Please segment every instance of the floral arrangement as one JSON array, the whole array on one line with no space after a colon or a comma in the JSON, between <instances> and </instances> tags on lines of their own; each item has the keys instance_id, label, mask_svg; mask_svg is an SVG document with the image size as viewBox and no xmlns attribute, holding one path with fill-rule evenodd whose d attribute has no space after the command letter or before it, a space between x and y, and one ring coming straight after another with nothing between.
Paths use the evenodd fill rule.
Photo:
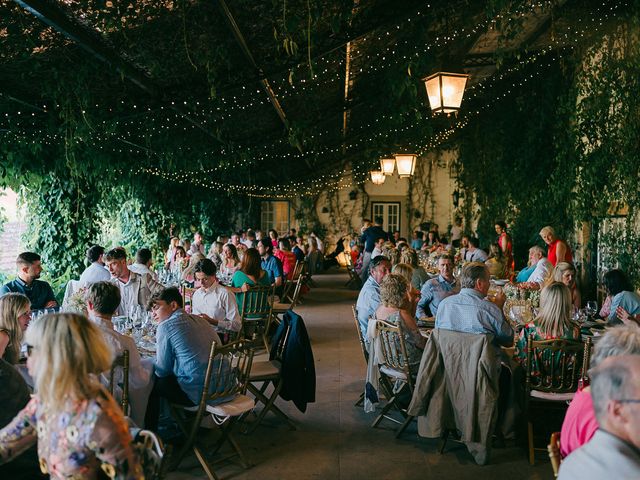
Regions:
<instances>
[{"instance_id":1,"label":"floral arrangement","mask_svg":"<svg viewBox=\"0 0 640 480\"><path fill-rule=\"evenodd\" d=\"M87 301L88 287L82 287L72 294L69 298L65 306L65 310L66 310L87 315Z\"/></svg>"},{"instance_id":2,"label":"floral arrangement","mask_svg":"<svg viewBox=\"0 0 640 480\"><path fill-rule=\"evenodd\" d=\"M512 300L527 300L531 302L532 307L538 308L540 304L540 291L536 283L529 283L525 282L516 284L508 283L502 288L507 299Z\"/></svg>"}]
</instances>

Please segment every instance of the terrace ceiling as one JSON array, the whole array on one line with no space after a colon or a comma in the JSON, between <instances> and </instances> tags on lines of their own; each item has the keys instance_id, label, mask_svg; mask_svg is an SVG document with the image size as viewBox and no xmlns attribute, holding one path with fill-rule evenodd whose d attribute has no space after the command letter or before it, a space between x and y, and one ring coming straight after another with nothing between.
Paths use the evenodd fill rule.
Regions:
<instances>
[{"instance_id":1,"label":"terrace ceiling","mask_svg":"<svg viewBox=\"0 0 640 480\"><path fill-rule=\"evenodd\" d=\"M114 0L17 0L0 5L0 141L41 142L44 146L69 145L106 152L137 171L204 186L223 189L226 182L248 187L260 183L272 193L285 185L297 190L325 185L329 178L349 165L372 166L379 156L402 147L425 153L451 124L451 119L431 118L420 78L444 67L471 74L463 109L475 110L506 88L530 65L574 47L580 36L601 34L624 15L626 3L569 0L504 2L505 8L491 10L498 2L472 1L308 0L149 0L125 2Z\"/></svg>"}]
</instances>

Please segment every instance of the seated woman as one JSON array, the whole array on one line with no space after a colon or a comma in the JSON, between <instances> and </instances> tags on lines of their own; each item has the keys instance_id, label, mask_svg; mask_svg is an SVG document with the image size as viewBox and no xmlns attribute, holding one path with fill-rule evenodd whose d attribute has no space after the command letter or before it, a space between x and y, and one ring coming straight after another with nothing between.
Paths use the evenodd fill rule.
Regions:
<instances>
[{"instance_id":1,"label":"seated woman","mask_svg":"<svg viewBox=\"0 0 640 480\"><path fill-rule=\"evenodd\" d=\"M186 251L183 246L177 246L174 251L174 255L172 260L170 264L170 270L174 272L177 275L181 274L182 271L187 267L188 263L188 259Z\"/></svg>"},{"instance_id":2,"label":"seated woman","mask_svg":"<svg viewBox=\"0 0 640 480\"><path fill-rule=\"evenodd\" d=\"M617 316L617 312L618 306L630 315L634 316L640 313L640 296L634 290L630 282L624 272L618 269L614 269L607 272L604 276L603 283L607 292L607 297L611 297L611 303L610 312L608 318L608 324L613 325L620 324L621 320Z\"/></svg>"},{"instance_id":3,"label":"seated woman","mask_svg":"<svg viewBox=\"0 0 640 480\"><path fill-rule=\"evenodd\" d=\"M500 246L496 243L492 243L490 246L490 253L489 258L485 262L489 271L490 275L498 279L503 279L507 278L508 268L507 258L505 256Z\"/></svg>"},{"instance_id":4,"label":"seated woman","mask_svg":"<svg viewBox=\"0 0 640 480\"><path fill-rule=\"evenodd\" d=\"M213 261L217 269L220 269L221 265L223 261L222 256L223 242L216 241L212 243L209 251L207 257L208 258Z\"/></svg>"},{"instance_id":5,"label":"seated woman","mask_svg":"<svg viewBox=\"0 0 640 480\"><path fill-rule=\"evenodd\" d=\"M588 442L598 428L589 386L577 391L566 412L562 426L560 443L562 456L567 456L574 450ZM591 369L596 368L606 357L625 355L640 355L640 328L634 325L625 325L614 328L608 329L595 345L590 365Z\"/></svg>"},{"instance_id":6,"label":"seated woman","mask_svg":"<svg viewBox=\"0 0 640 480\"><path fill-rule=\"evenodd\" d=\"M403 335L407 352L409 366L412 374L416 375L427 339L419 332L415 319L415 313L417 302L417 298L411 294L411 285L405 277L396 273L391 273L384 278L380 286L380 305L375 313L375 319L399 325Z\"/></svg>"},{"instance_id":7,"label":"seated woman","mask_svg":"<svg viewBox=\"0 0 640 480\"><path fill-rule=\"evenodd\" d=\"M527 359L527 342L529 337L533 336L533 340L569 339L573 340L581 338L579 328L571 321L572 311L571 294L567 286L560 282L553 282L542 290L540 294L540 311L537 317L523 328L515 347L514 360L519 363L524 364ZM534 367L534 374L537 369Z\"/></svg>"},{"instance_id":8,"label":"seated woman","mask_svg":"<svg viewBox=\"0 0 640 480\"><path fill-rule=\"evenodd\" d=\"M31 318L30 306L30 302L27 296L19 293L9 293L0 298L0 357L7 362L14 365L19 362L20 356L21 345L23 334L26 330Z\"/></svg>"},{"instance_id":9,"label":"seated woman","mask_svg":"<svg viewBox=\"0 0 640 480\"><path fill-rule=\"evenodd\" d=\"M222 251L222 262L219 270L222 276L225 277L231 278L240 267L241 262L238 254L237 249L233 244L229 243L223 246Z\"/></svg>"},{"instance_id":10,"label":"seated woman","mask_svg":"<svg viewBox=\"0 0 640 480\"><path fill-rule=\"evenodd\" d=\"M279 238L279 248L273 251L274 256L280 260L282 264L283 272L287 280L292 280L297 260L295 254L291 252L290 241L285 237Z\"/></svg>"},{"instance_id":11,"label":"seated woman","mask_svg":"<svg viewBox=\"0 0 640 480\"><path fill-rule=\"evenodd\" d=\"M412 273L412 277L410 281L412 285L415 289L420 290L425 282L430 278L425 269L419 265L417 253L414 249L407 248L402 251L400 258L400 262L411 266L413 270Z\"/></svg>"},{"instance_id":12,"label":"seated woman","mask_svg":"<svg viewBox=\"0 0 640 480\"><path fill-rule=\"evenodd\" d=\"M559 262L554 269L552 275L548 283L560 282L567 286L570 290L572 295L572 303L574 310L579 310L581 307L581 295L576 283L576 269L572 264L565 262Z\"/></svg>"},{"instance_id":13,"label":"seated woman","mask_svg":"<svg viewBox=\"0 0 640 480\"><path fill-rule=\"evenodd\" d=\"M37 442L41 471L55 478L97 478L103 472L112 478L131 479L144 479L139 460L132 447L132 440L123 414L114 400L99 383L97 375L111 368L112 355L98 328L85 317L75 314L52 314L33 321L26 332L28 369L36 384L36 393L12 422L0 431L0 462L7 462Z\"/></svg>"},{"instance_id":14,"label":"seated woman","mask_svg":"<svg viewBox=\"0 0 640 480\"><path fill-rule=\"evenodd\" d=\"M268 275L261 267L261 258L256 248L249 248L245 254L239 269L234 274L232 278L230 290L235 293L236 300L241 315L243 306L245 292L251 287L256 286L269 286L271 283Z\"/></svg>"}]
</instances>

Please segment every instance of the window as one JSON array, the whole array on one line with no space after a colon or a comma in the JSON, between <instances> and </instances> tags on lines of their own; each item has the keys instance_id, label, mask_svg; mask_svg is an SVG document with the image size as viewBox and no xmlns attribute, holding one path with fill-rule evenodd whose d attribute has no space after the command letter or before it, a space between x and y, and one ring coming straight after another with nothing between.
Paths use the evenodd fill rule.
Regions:
<instances>
[{"instance_id":1,"label":"window","mask_svg":"<svg viewBox=\"0 0 640 480\"><path fill-rule=\"evenodd\" d=\"M400 202L372 202L372 219L379 217L383 217L383 222L382 226L385 231L390 233L396 230L400 230Z\"/></svg>"},{"instance_id":2,"label":"window","mask_svg":"<svg viewBox=\"0 0 640 480\"><path fill-rule=\"evenodd\" d=\"M274 229L279 233L286 233L290 227L290 210L288 201L263 201L261 204L261 228L264 230Z\"/></svg>"}]
</instances>

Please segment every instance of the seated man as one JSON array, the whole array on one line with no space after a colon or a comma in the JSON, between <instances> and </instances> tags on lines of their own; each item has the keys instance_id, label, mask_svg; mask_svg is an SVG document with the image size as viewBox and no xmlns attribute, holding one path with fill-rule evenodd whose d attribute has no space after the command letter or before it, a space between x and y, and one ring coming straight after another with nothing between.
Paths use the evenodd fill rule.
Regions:
<instances>
[{"instance_id":1,"label":"seated man","mask_svg":"<svg viewBox=\"0 0 640 480\"><path fill-rule=\"evenodd\" d=\"M453 259L447 255L441 255L438 260L439 276L426 281L421 288L421 296L416 309L416 316L418 319L430 316L436 316L437 312L438 306L443 299L458 292L453 274Z\"/></svg>"},{"instance_id":2,"label":"seated man","mask_svg":"<svg viewBox=\"0 0 640 480\"><path fill-rule=\"evenodd\" d=\"M106 268L103 260L104 252L105 252L104 247L97 245L93 245L86 251L86 256L90 263L90 265L85 269L80 277L79 282L80 287L85 287L97 282L110 280L111 276L109 272Z\"/></svg>"},{"instance_id":3,"label":"seated man","mask_svg":"<svg viewBox=\"0 0 640 480\"><path fill-rule=\"evenodd\" d=\"M129 350L129 372L131 411L131 417L137 425L142 426L147 402L148 392L144 392L150 381L151 371L142 365L141 358L133 338L119 333L114 329L112 318L120 303L121 299L120 292L117 287L110 282L102 281L90 285L87 297L87 306L88 318L98 325L105 339L116 356L121 355L124 350Z\"/></svg>"},{"instance_id":4,"label":"seated man","mask_svg":"<svg viewBox=\"0 0 640 480\"><path fill-rule=\"evenodd\" d=\"M478 238L474 237L468 237L468 246L464 254L464 262L485 262L488 258L487 253L483 250L479 248L479 242Z\"/></svg>"},{"instance_id":5,"label":"seated man","mask_svg":"<svg viewBox=\"0 0 640 480\"><path fill-rule=\"evenodd\" d=\"M261 268L266 272L269 277L270 283L276 287L282 286L284 282L283 276L284 278L282 263L272 254L273 250L273 245L270 239L266 238L262 238L258 243L257 249L261 257Z\"/></svg>"},{"instance_id":6,"label":"seated man","mask_svg":"<svg viewBox=\"0 0 640 480\"><path fill-rule=\"evenodd\" d=\"M561 464L558 479L563 480L578 479L582 480L619 479L637 479L640 475L640 355L626 355L606 358L598 367L591 371L591 392L596 418L600 427L589 442L569 455Z\"/></svg>"},{"instance_id":7,"label":"seated man","mask_svg":"<svg viewBox=\"0 0 640 480\"><path fill-rule=\"evenodd\" d=\"M211 324L215 326L218 331L223 330L239 332L242 325L235 296L233 292L219 284L216 274L216 268L214 263L209 259L202 259L195 265L195 279L200 282L200 287L194 293L191 300L192 313L201 317Z\"/></svg>"},{"instance_id":8,"label":"seated man","mask_svg":"<svg viewBox=\"0 0 640 480\"><path fill-rule=\"evenodd\" d=\"M380 283L391 272L391 264L388 258L384 256L379 256L369 262L369 275L359 294L356 306L358 320L363 337L367 339L367 330L369 319L376 311L380 303Z\"/></svg>"},{"instance_id":9,"label":"seated man","mask_svg":"<svg viewBox=\"0 0 640 480\"><path fill-rule=\"evenodd\" d=\"M16 260L17 272L17 278L3 285L0 291L0 296L11 292L24 294L29 298L32 310L39 310L45 308L54 308L58 306L51 286L46 282L38 280L42 271L41 258L37 253L29 252L24 252L19 254Z\"/></svg>"},{"instance_id":10,"label":"seated man","mask_svg":"<svg viewBox=\"0 0 640 480\"><path fill-rule=\"evenodd\" d=\"M514 342L514 333L513 329L503 316L502 310L505 300L504 294L500 292L496 297L494 302L485 299L490 286L490 277L488 269L484 263L472 262L464 265L460 278L461 290L459 294L450 296L442 300L438 306L435 326L437 328L476 334L494 334L494 343L497 348L501 346L510 347Z\"/></svg>"},{"instance_id":11,"label":"seated man","mask_svg":"<svg viewBox=\"0 0 640 480\"><path fill-rule=\"evenodd\" d=\"M145 427L156 431L160 412L160 399L164 398L173 403L190 406L199 404L209 358L211 343L221 344L220 338L203 318L185 313L183 309L183 299L178 289L172 286L154 294L150 301L154 319L159 323L156 335L157 347L155 365L155 383L150 397L145 420Z\"/></svg>"},{"instance_id":12,"label":"seated man","mask_svg":"<svg viewBox=\"0 0 640 480\"><path fill-rule=\"evenodd\" d=\"M156 273L151 270L153 259L151 250L147 248L140 248L136 253L135 259L135 263L129 265L129 270L137 274L142 275L146 274L151 275L152 278L157 281L157 277Z\"/></svg>"},{"instance_id":13,"label":"seated man","mask_svg":"<svg viewBox=\"0 0 640 480\"><path fill-rule=\"evenodd\" d=\"M535 268L527 280L527 283L536 284L538 288L542 288L542 287L551 275L553 271L553 266L545 256L544 250L538 246L532 246L529 251L529 261L531 266L535 266Z\"/></svg>"},{"instance_id":14,"label":"seated man","mask_svg":"<svg viewBox=\"0 0 640 480\"><path fill-rule=\"evenodd\" d=\"M163 285L157 282L148 274L139 274L132 271L128 268L127 261L127 255L125 249L120 246L109 251L105 256L106 264L112 277L110 281L119 288L121 296L121 302L117 312L120 315L129 315L133 308L139 305L146 306L153 294L163 289Z\"/></svg>"}]
</instances>

